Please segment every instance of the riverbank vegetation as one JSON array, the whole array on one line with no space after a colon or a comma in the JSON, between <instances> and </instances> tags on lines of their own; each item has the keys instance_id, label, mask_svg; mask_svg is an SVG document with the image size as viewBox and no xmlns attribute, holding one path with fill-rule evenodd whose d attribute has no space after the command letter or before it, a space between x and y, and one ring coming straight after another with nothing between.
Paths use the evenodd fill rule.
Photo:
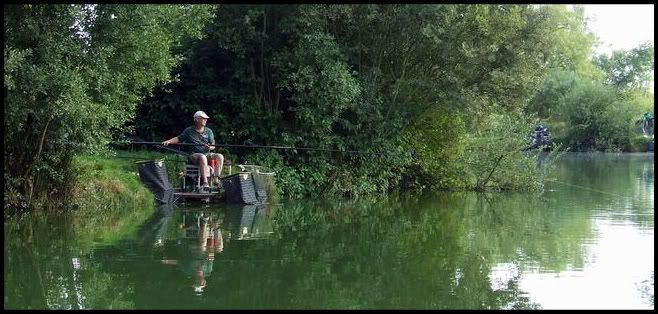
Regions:
<instances>
[{"instance_id":1,"label":"riverbank vegetation","mask_svg":"<svg viewBox=\"0 0 658 314\"><path fill-rule=\"evenodd\" d=\"M77 155L72 158L72 164L70 168L70 179L65 186L51 187L66 189L69 194L62 198L53 197L49 198L41 197L34 200L35 206L54 211L63 209L76 211L83 216L95 216L100 212L116 210L128 212L138 209L148 211L154 209L153 194L140 180L134 163L138 158L110 158L91 155ZM4 212L10 214L25 212L25 207L15 207L12 212ZM144 158L153 157L157 158L158 154L141 154ZM5 200L12 200L17 196L5 194Z\"/></svg>"},{"instance_id":2,"label":"riverbank vegetation","mask_svg":"<svg viewBox=\"0 0 658 314\"><path fill-rule=\"evenodd\" d=\"M528 107L528 111L536 114L542 119L555 126L554 133L556 140L576 151L611 151L618 152L641 151L641 146L638 142L641 126L638 121L644 112L653 112L654 98L649 85L652 81L653 61L654 56L653 45L642 45L629 51L615 51L611 56L603 55L594 58L593 63L597 66L588 72L578 69L557 69L550 72L539 91L532 99Z\"/></svg>"},{"instance_id":3,"label":"riverbank vegetation","mask_svg":"<svg viewBox=\"0 0 658 314\"><path fill-rule=\"evenodd\" d=\"M634 121L653 106L653 95L647 92L648 75L653 69L653 44L607 56L593 56L596 39L587 29L582 7L570 10L565 6L497 5L125 5L5 5L5 213L16 208L27 210L52 199L67 199L75 187L87 184L77 179L72 161L75 155L91 154L108 157L108 142L134 135L157 142L175 136L191 123L194 111L205 110L218 143L272 145L364 151L364 154L233 148L224 151L236 162L262 165L277 171L277 184L283 197L334 195L353 197L401 191L443 190L540 189L544 171L537 170L535 154L522 154L533 126L540 121L556 125L556 140L571 150L632 150Z\"/></svg>"}]
</instances>

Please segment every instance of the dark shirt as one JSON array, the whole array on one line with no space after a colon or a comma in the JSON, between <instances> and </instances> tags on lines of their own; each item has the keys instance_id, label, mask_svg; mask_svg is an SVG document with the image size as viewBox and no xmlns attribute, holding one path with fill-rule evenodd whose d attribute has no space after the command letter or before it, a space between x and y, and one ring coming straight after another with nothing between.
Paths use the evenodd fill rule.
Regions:
<instances>
[{"instance_id":1,"label":"dark shirt","mask_svg":"<svg viewBox=\"0 0 658 314\"><path fill-rule=\"evenodd\" d=\"M206 144L213 145L215 144L214 135L211 129L207 127L205 127L202 133L197 132L194 126L190 126L183 130L183 131L178 137L179 141L183 143L202 144L194 146L187 146L187 151L193 153L208 153L209 150Z\"/></svg>"}]
</instances>

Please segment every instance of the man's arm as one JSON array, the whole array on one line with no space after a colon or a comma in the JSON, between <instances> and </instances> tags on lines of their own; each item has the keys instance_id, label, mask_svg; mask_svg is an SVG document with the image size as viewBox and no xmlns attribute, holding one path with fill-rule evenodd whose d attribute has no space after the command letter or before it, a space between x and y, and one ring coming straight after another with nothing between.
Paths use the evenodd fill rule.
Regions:
<instances>
[{"instance_id":1,"label":"man's arm","mask_svg":"<svg viewBox=\"0 0 658 314\"><path fill-rule=\"evenodd\" d=\"M214 134L211 129L208 129L208 136L209 146L208 144L209 151L211 151L215 149L215 143Z\"/></svg>"},{"instance_id":2,"label":"man's arm","mask_svg":"<svg viewBox=\"0 0 658 314\"><path fill-rule=\"evenodd\" d=\"M170 144L176 144L180 143L178 136L177 136L162 142L162 145L166 146Z\"/></svg>"}]
</instances>

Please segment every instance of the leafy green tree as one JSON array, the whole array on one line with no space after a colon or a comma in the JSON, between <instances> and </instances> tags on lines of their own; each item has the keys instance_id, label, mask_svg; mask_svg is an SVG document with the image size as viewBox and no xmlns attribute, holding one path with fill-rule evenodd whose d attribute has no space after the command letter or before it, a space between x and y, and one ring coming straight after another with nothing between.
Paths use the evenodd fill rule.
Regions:
<instances>
[{"instance_id":1,"label":"leafy green tree","mask_svg":"<svg viewBox=\"0 0 658 314\"><path fill-rule=\"evenodd\" d=\"M466 129L464 119L459 117L437 112L432 112L417 120L417 124L411 127L408 133L408 146L413 147L413 163L407 166L402 184L405 190L421 191L426 188L431 189L464 189L469 186L464 178L464 167L463 158L466 147Z\"/></svg>"},{"instance_id":2,"label":"leafy green tree","mask_svg":"<svg viewBox=\"0 0 658 314\"><path fill-rule=\"evenodd\" d=\"M633 130L632 120L636 113L629 107L627 102L623 101L615 89L587 80L580 80L564 95L559 104L559 119L566 122L567 128L564 139L564 144L574 150L579 151L597 150L602 151L617 151L626 150Z\"/></svg>"},{"instance_id":3,"label":"leafy green tree","mask_svg":"<svg viewBox=\"0 0 658 314\"><path fill-rule=\"evenodd\" d=\"M549 7L514 5L228 5L218 7L216 17L206 30L206 38L188 47L193 56L178 69L179 81L165 85L142 103L138 117L143 123L137 130L142 136L157 140L172 136L188 125L192 112L202 109L208 112L219 143L281 145L330 148L385 153L385 157L377 158L365 155L328 154L293 151L258 152L248 149L229 149L240 162L271 162L286 197L322 192L351 195L399 189L406 170L414 164L440 165L446 172L425 172L428 181L455 172L442 155L432 156L444 145L457 149L466 133L487 122L489 115L516 111L525 106L543 79L556 43L563 39L555 24L559 22L578 24L567 10L556 13ZM424 143L419 126L435 130L442 135L424 134L442 140ZM439 186L456 185L457 181L447 180ZM572 39L580 38L575 27ZM412 151L424 153L412 158Z\"/></svg>"},{"instance_id":4,"label":"leafy green tree","mask_svg":"<svg viewBox=\"0 0 658 314\"><path fill-rule=\"evenodd\" d=\"M530 99L526 111L533 114L537 114L540 119L549 119L553 117L560 97L566 93L573 85L575 80L582 78L601 80L604 74L592 63L591 58L596 40L596 36L587 30L587 23L582 6L575 6L573 12L562 5L547 5L540 8L541 13L537 20L551 26L546 28L546 35L553 37L551 50L545 57L547 70L540 88Z\"/></svg>"},{"instance_id":5,"label":"leafy green tree","mask_svg":"<svg viewBox=\"0 0 658 314\"><path fill-rule=\"evenodd\" d=\"M640 116L642 108L649 109L653 102L652 97L641 96L650 81L653 69L653 45L645 44L629 51L615 51L611 56L603 55L593 57L592 47L596 42L596 37L587 31L582 7L576 6L573 13L568 12L564 6L543 6L547 18L553 20L552 24L556 25L556 40L553 52L547 59L550 69L541 87L529 102L525 112L536 115L551 126L556 142L562 142L572 150L594 150L627 151L633 149L633 122ZM641 104L640 98L646 99L646 104Z\"/></svg>"},{"instance_id":6,"label":"leafy green tree","mask_svg":"<svg viewBox=\"0 0 658 314\"><path fill-rule=\"evenodd\" d=\"M540 8L541 15L538 19L547 26L545 29L547 35L552 38L551 43L550 53L545 56L548 68L573 72L577 75L593 79L601 79L602 75L596 66L592 62L592 57L593 49L597 39L596 35L587 29L587 20L584 13L584 7L577 5L572 10L563 5L545 5Z\"/></svg>"},{"instance_id":7,"label":"leafy green tree","mask_svg":"<svg viewBox=\"0 0 658 314\"><path fill-rule=\"evenodd\" d=\"M653 80L654 60L654 48L652 43L643 43L637 47L627 51L623 50L614 50L610 56L604 54L597 56L594 60L595 64L602 69L605 74L605 82L624 90L643 88L649 88L649 83Z\"/></svg>"},{"instance_id":8,"label":"leafy green tree","mask_svg":"<svg viewBox=\"0 0 658 314\"><path fill-rule=\"evenodd\" d=\"M5 47L5 155L5 208L30 208L33 199L47 197L51 200L65 197L68 193L67 186L74 178L70 166L73 153L102 151L112 136L131 129L119 130L134 117L137 104L156 84L168 81L171 68L181 61L181 52L174 49L190 36L200 36L201 27L210 16L209 6L173 5L24 5L4 5Z\"/></svg>"},{"instance_id":9,"label":"leafy green tree","mask_svg":"<svg viewBox=\"0 0 658 314\"><path fill-rule=\"evenodd\" d=\"M599 67L599 71L606 74L606 80L589 77L574 69L558 68L552 69L542 87L529 103L528 112L536 113L540 118L553 123L556 127L553 133L557 140L574 150L627 151L635 150L634 143L636 128L634 124L644 111L652 110L653 98L646 89L650 74L653 69L653 57L649 60L645 58L653 55L652 47L643 45L630 51L617 51L610 57L603 55L596 58L592 63Z\"/></svg>"}]
</instances>

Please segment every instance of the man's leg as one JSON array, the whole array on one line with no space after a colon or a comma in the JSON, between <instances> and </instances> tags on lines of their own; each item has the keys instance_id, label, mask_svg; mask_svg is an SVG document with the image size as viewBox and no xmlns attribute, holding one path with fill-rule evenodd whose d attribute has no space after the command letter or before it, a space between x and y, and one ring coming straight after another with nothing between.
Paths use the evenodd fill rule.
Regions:
<instances>
[{"instance_id":1,"label":"man's leg","mask_svg":"<svg viewBox=\"0 0 658 314\"><path fill-rule=\"evenodd\" d=\"M196 153L192 155L191 154L190 158L199 168L200 172L201 182L201 186L209 184L208 183L207 177L208 178L210 174L209 165L208 167L207 157L203 154L198 154Z\"/></svg>"},{"instance_id":2,"label":"man's leg","mask_svg":"<svg viewBox=\"0 0 658 314\"><path fill-rule=\"evenodd\" d=\"M215 170L215 174L216 176L220 176L222 172L223 169L224 157L222 154L216 153L212 153L208 154L208 159L211 160L216 160L217 167L213 170Z\"/></svg>"},{"instance_id":3,"label":"man's leg","mask_svg":"<svg viewBox=\"0 0 658 314\"><path fill-rule=\"evenodd\" d=\"M199 182L201 186L202 187L208 184L208 180L207 179L209 171L207 164L207 159L205 155L200 153L195 153L191 155L190 155L189 159L191 162L199 167Z\"/></svg>"}]
</instances>

